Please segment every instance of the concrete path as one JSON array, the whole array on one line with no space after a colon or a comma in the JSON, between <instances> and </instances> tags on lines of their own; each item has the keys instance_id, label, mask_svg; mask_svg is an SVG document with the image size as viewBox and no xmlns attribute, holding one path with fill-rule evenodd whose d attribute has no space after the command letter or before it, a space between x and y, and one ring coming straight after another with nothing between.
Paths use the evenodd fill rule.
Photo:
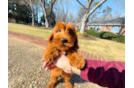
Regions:
<instances>
[{"instance_id":1,"label":"concrete path","mask_svg":"<svg viewBox=\"0 0 134 88\"><path fill-rule=\"evenodd\" d=\"M46 71L43 69L42 68L43 62L41 62L41 59L43 55L43 52L45 48L35 44L25 41L10 37L8 37L8 88L46 88L46 85L49 83L50 79L50 71ZM99 86L90 82L87 82L81 79L80 78L78 75L73 74L72 77L71 81L74 85L74 88L103 88ZM59 82L57 84L55 88L65 88L65 85L62 78L59 78Z\"/></svg>"}]
</instances>

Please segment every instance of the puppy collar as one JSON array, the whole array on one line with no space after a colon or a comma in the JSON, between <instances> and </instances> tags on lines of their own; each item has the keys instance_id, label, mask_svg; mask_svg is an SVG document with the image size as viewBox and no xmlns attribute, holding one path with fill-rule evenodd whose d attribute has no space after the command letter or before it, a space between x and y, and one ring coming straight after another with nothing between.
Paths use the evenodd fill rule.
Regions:
<instances>
[{"instance_id":1,"label":"puppy collar","mask_svg":"<svg viewBox=\"0 0 134 88\"><path fill-rule=\"evenodd\" d=\"M66 57L67 55L67 53L66 52L62 52L62 55L63 53Z\"/></svg>"}]
</instances>

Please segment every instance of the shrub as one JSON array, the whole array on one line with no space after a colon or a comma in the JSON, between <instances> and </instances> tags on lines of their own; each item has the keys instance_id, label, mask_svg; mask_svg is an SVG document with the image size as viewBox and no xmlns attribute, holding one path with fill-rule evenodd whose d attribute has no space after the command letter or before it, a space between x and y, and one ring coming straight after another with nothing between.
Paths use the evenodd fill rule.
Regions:
<instances>
[{"instance_id":1,"label":"shrub","mask_svg":"<svg viewBox=\"0 0 134 88\"><path fill-rule=\"evenodd\" d=\"M83 37L88 37L88 34L85 32L81 34Z\"/></svg>"},{"instance_id":2,"label":"shrub","mask_svg":"<svg viewBox=\"0 0 134 88\"><path fill-rule=\"evenodd\" d=\"M99 33L98 31L94 30L85 30L85 32L89 35L95 36L98 37Z\"/></svg>"},{"instance_id":3,"label":"shrub","mask_svg":"<svg viewBox=\"0 0 134 88\"><path fill-rule=\"evenodd\" d=\"M121 42L121 43L125 43L125 36L121 36L119 35L111 39L114 41Z\"/></svg>"},{"instance_id":4,"label":"shrub","mask_svg":"<svg viewBox=\"0 0 134 88\"><path fill-rule=\"evenodd\" d=\"M76 32L80 32L80 29L77 29Z\"/></svg>"},{"instance_id":5,"label":"shrub","mask_svg":"<svg viewBox=\"0 0 134 88\"><path fill-rule=\"evenodd\" d=\"M44 27L40 27L44 29L46 28Z\"/></svg>"},{"instance_id":6,"label":"shrub","mask_svg":"<svg viewBox=\"0 0 134 88\"><path fill-rule=\"evenodd\" d=\"M78 35L82 34L80 32L76 32L77 36Z\"/></svg>"},{"instance_id":7,"label":"shrub","mask_svg":"<svg viewBox=\"0 0 134 88\"><path fill-rule=\"evenodd\" d=\"M99 32L98 37L102 38L104 33L107 33L103 31L101 32Z\"/></svg>"},{"instance_id":8,"label":"shrub","mask_svg":"<svg viewBox=\"0 0 134 88\"><path fill-rule=\"evenodd\" d=\"M12 19L8 18L8 22L15 23L15 19Z\"/></svg>"},{"instance_id":9,"label":"shrub","mask_svg":"<svg viewBox=\"0 0 134 88\"><path fill-rule=\"evenodd\" d=\"M105 39L110 39L115 36L117 36L110 32L105 32L104 34L103 32L102 38Z\"/></svg>"}]
</instances>

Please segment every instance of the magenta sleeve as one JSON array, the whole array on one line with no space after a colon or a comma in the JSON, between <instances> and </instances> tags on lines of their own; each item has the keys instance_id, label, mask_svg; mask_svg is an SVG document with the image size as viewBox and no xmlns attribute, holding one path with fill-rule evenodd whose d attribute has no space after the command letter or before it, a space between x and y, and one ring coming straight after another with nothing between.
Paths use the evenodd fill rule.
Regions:
<instances>
[{"instance_id":1,"label":"magenta sleeve","mask_svg":"<svg viewBox=\"0 0 134 88\"><path fill-rule=\"evenodd\" d=\"M85 80L88 81L95 83L104 87L113 88L125 88L125 62L119 62L115 61L105 62L97 60L92 60L86 59L86 64L85 66L81 71L80 77Z\"/></svg>"}]
</instances>

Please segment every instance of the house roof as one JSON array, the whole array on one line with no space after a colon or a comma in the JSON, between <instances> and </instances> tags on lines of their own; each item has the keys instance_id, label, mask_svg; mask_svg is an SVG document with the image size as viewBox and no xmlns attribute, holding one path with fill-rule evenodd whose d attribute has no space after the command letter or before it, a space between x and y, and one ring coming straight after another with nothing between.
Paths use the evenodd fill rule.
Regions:
<instances>
[{"instance_id":1,"label":"house roof","mask_svg":"<svg viewBox=\"0 0 134 88\"><path fill-rule=\"evenodd\" d=\"M125 25L125 17L121 17L123 18L119 18L105 21L93 22L88 22L86 26L87 26L91 25L90 26L94 25L92 26L97 25L97 26L100 25Z\"/></svg>"}]
</instances>

